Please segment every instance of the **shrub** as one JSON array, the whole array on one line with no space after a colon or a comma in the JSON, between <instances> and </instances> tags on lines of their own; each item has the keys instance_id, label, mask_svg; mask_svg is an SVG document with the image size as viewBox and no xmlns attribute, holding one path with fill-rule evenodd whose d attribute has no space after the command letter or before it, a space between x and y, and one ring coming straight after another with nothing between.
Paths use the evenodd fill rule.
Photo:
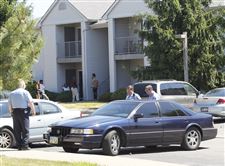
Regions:
<instances>
[{"instance_id":1,"label":"shrub","mask_svg":"<svg viewBox=\"0 0 225 166\"><path fill-rule=\"evenodd\" d=\"M57 101L57 97L59 94L60 93L53 92L46 90L45 89L45 93L49 98L49 100L56 101Z\"/></svg>"},{"instance_id":2,"label":"shrub","mask_svg":"<svg viewBox=\"0 0 225 166\"><path fill-rule=\"evenodd\" d=\"M30 93L33 98L36 98L36 83L34 82L29 82L26 84L26 88Z\"/></svg>"},{"instance_id":3,"label":"shrub","mask_svg":"<svg viewBox=\"0 0 225 166\"><path fill-rule=\"evenodd\" d=\"M72 95L71 91L63 91L65 92L58 93L56 100L62 102L71 102L72 100Z\"/></svg>"},{"instance_id":4,"label":"shrub","mask_svg":"<svg viewBox=\"0 0 225 166\"><path fill-rule=\"evenodd\" d=\"M111 97L113 93L107 92L105 93L99 97L99 101L104 102L110 102L111 101Z\"/></svg>"},{"instance_id":5,"label":"shrub","mask_svg":"<svg viewBox=\"0 0 225 166\"><path fill-rule=\"evenodd\" d=\"M112 100L124 100L126 97L126 88L123 88L119 89L112 94L111 99Z\"/></svg>"}]
</instances>

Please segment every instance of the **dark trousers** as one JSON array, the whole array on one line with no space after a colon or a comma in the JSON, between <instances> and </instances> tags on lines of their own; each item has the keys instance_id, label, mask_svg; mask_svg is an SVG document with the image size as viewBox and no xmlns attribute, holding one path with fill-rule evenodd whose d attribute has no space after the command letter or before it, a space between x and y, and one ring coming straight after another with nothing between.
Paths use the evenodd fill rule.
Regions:
<instances>
[{"instance_id":1,"label":"dark trousers","mask_svg":"<svg viewBox=\"0 0 225 166\"><path fill-rule=\"evenodd\" d=\"M13 123L14 133L16 141L17 147L19 148L24 147L28 147L29 139L29 111L27 109L23 109L17 108L15 109L13 109Z\"/></svg>"},{"instance_id":2,"label":"dark trousers","mask_svg":"<svg viewBox=\"0 0 225 166\"><path fill-rule=\"evenodd\" d=\"M93 86L93 94L94 100L97 100L97 88L94 88Z\"/></svg>"}]
</instances>

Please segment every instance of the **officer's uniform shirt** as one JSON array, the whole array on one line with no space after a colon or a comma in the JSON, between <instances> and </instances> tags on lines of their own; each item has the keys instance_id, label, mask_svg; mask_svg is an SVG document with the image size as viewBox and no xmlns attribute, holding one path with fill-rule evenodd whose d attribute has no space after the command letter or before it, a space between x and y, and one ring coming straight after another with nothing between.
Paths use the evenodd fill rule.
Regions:
<instances>
[{"instance_id":1,"label":"officer's uniform shirt","mask_svg":"<svg viewBox=\"0 0 225 166\"><path fill-rule=\"evenodd\" d=\"M13 109L18 108L22 108L24 109L28 107L28 103L33 100L32 99L32 98L29 92L26 90L22 88L19 88L10 93L9 100L9 105L10 103Z\"/></svg>"},{"instance_id":2,"label":"officer's uniform shirt","mask_svg":"<svg viewBox=\"0 0 225 166\"><path fill-rule=\"evenodd\" d=\"M152 95L149 96L148 100L152 101L157 100L161 99L160 98L158 94L154 91L152 91Z\"/></svg>"},{"instance_id":3,"label":"officer's uniform shirt","mask_svg":"<svg viewBox=\"0 0 225 166\"><path fill-rule=\"evenodd\" d=\"M141 100L141 97L136 93L132 93L131 95L127 95L126 98L126 100Z\"/></svg>"}]
</instances>

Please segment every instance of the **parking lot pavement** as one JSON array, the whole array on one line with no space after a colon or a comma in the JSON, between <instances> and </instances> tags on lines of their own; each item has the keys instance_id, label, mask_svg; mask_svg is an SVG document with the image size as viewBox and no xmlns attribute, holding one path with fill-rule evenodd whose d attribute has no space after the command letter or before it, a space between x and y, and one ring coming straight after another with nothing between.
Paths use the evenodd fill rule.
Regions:
<instances>
[{"instance_id":1,"label":"parking lot pavement","mask_svg":"<svg viewBox=\"0 0 225 166\"><path fill-rule=\"evenodd\" d=\"M23 151L18 151L14 149L1 149L0 153L2 157L3 156L13 157L20 158L35 159L48 160L57 161L78 162L84 162L97 163L98 165L111 166L118 166L124 164L131 166L138 166L136 165L145 166L151 166L149 165L156 166L184 166L186 165L177 164L173 164L164 162L147 160L139 159L128 158L124 158L119 156L113 156L115 157L109 156L98 155L90 154L79 154L67 153L61 152L63 153L57 152L47 152L35 150Z\"/></svg>"},{"instance_id":2,"label":"parking lot pavement","mask_svg":"<svg viewBox=\"0 0 225 166\"><path fill-rule=\"evenodd\" d=\"M124 164L131 166L169 166L182 166L186 165L191 166L209 166L213 165L218 166L224 166L225 160L224 155L225 151L224 134L224 130L225 123L215 123L215 126L218 130L218 134L216 138L211 140L202 142L199 150L193 151L184 151L178 146L165 147L161 147L155 150L147 150L143 147L137 148L130 148L124 149L119 155L114 157L106 156L102 154L101 150L93 150L93 151L81 149L77 154L69 153L65 153L61 147L55 147L44 145L45 146L38 145L34 145L30 151L18 151L15 149L0 149L0 160L3 155L3 156L22 158L37 159L52 160L57 161L80 162L82 161L85 162L97 163L98 165L111 166L116 166Z\"/></svg>"}]
</instances>

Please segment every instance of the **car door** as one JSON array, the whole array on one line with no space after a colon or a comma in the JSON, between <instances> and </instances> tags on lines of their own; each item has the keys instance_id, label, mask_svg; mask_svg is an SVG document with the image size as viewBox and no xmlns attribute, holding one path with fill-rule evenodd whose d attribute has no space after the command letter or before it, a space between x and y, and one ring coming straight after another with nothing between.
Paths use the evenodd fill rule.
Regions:
<instances>
[{"instance_id":1,"label":"car door","mask_svg":"<svg viewBox=\"0 0 225 166\"><path fill-rule=\"evenodd\" d=\"M136 114L143 115L143 117L136 120L132 118L129 123L130 123L130 127L128 136L128 144L133 145L146 145L157 144L161 143L163 134L163 129L160 121L159 112L155 102L151 102L147 103L144 103L136 112Z\"/></svg>"},{"instance_id":2,"label":"car door","mask_svg":"<svg viewBox=\"0 0 225 166\"><path fill-rule=\"evenodd\" d=\"M43 116L46 122L46 124L45 128L47 129L47 128L50 124L54 123L63 119L64 117L62 113L62 111L59 107L52 103L45 102L41 102L40 105L41 111L43 112Z\"/></svg>"},{"instance_id":3,"label":"car door","mask_svg":"<svg viewBox=\"0 0 225 166\"><path fill-rule=\"evenodd\" d=\"M44 117L43 114L43 113L40 108L40 103L36 102L34 103L36 114L35 116L30 115L30 132L29 130L30 134L30 141L33 142L42 140L42 135L44 131L45 125L46 127L46 122Z\"/></svg>"},{"instance_id":4,"label":"car door","mask_svg":"<svg viewBox=\"0 0 225 166\"><path fill-rule=\"evenodd\" d=\"M189 123L188 119L189 117L182 109L182 107L178 107L180 106L177 104L165 101L158 101L159 104L161 116L161 122L163 129L163 142L171 144L172 143L179 143L182 141L184 133L185 133L186 127Z\"/></svg>"}]
</instances>

